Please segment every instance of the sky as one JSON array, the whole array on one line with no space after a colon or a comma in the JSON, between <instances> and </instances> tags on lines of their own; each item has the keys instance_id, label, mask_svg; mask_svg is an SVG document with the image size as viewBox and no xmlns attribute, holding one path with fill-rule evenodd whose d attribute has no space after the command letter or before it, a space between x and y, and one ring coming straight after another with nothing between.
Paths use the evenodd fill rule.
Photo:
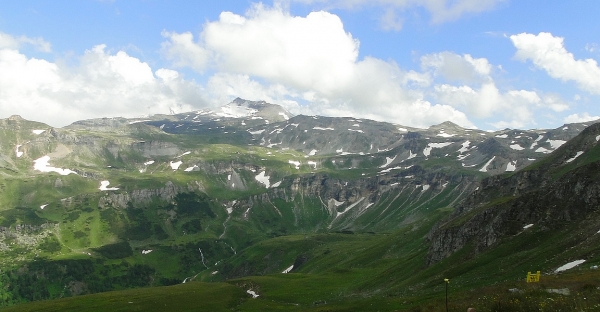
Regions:
<instances>
[{"instance_id":1,"label":"sky","mask_svg":"<svg viewBox=\"0 0 600 312\"><path fill-rule=\"evenodd\" d=\"M228 103L237 97L281 105L293 114L367 118L407 126L425 128L448 120L465 127L485 130L555 128L567 123L584 122L600 118L600 25L597 21L600 1L439 0L278 0L272 1L92 0L16 1L0 0L0 119L16 115L60 128L78 120L103 117L139 117L214 108Z\"/></svg>"}]
</instances>

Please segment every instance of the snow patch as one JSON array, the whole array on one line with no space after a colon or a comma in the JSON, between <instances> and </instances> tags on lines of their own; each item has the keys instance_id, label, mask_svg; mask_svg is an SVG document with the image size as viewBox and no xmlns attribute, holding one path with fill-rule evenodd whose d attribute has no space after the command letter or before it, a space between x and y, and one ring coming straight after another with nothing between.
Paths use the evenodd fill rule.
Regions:
<instances>
[{"instance_id":1,"label":"snow patch","mask_svg":"<svg viewBox=\"0 0 600 312\"><path fill-rule=\"evenodd\" d=\"M503 134L501 135L497 135L494 137L501 138L508 138L508 135L507 134Z\"/></svg>"},{"instance_id":2,"label":"snow patch","mask_svg":"<svg viewBox=\"0 0 600 312\"><path fill-rule=\"evenodd\" d=\"M270 182L269 180L270 176L266 176L265 173L265 171L263 171L254 177L259 182L265 185L266 188L269 188L270 186Z\"/></svg>"},{"instance_id":3,"label":"snow patch","mask_svg":"<svg viewBox=\"0 0 600 312\"><path fill-rule=\"evenodd\" d=\"M346 202L342 201L342 202L335 200L337 199L332 199L329 201L333 201L333 204L337 207L338 207L344 204Z\"/></svg>"},{"instance_id":4,"label":"snow patch","mask_svg":"<svg viewBox=\"0 0 600 312\"><path fill-rule=\"evenodd\" d=\"M553 149L557 149L557 148L566 143L566 141L562 140L552 140L548 139L547 142L550 143L550 144Z\"/></svg>"},{"instance_id":5,"label":"snow patch","mask_svg":"<svg viewBox=\"0 0 600 312\"><path fill-rule=\"evenodd\" d=\"M399 131L404 132L408 132L408 129L404 128L398 128Z\"/></svg>"},{"instance_id":6,"label":"snow patch","mask_svg":"<svg viewBox=\"0 0 600 312\"><path fill-rule=\"evenodd\" d=\"M468 157L469 155L470 157L470 154L467 154L463 155L459 155L457 156L458 160L462 160L461 161Z\"/></svg>"},{"instance_id":7,"label":"snow patch","mask_svg":"<svg viewBox=\"0 0 600 312\"><path fill-rule=\"evenodd\" d=\"M46 131L47 130L32 130L33 133L37 135L38 135Z\"/></svg>"},{"instance_id":8,"label":"snow patch","mask_svg":"<svg viewBox=\"0 0 600 312\"><path fill-rule=\"evenodd\" d=\"M289 118L285 113L281 112L279 112L278 115L282 116L285 120L289 120Z\"/></svg>"},{"instance_id":9,"label":"snow patch","mask_svg":"<svg viewBox=\"0 0 600 312\"><path fill-rule=\"evenodd\" d=\"M277 182L271 185L271 188L275 188L280 186L282 182L283 181L278 181L280 182Z\"/></svg>"},{"instance_id":10,"label":"snow patch","mask_svg":"<svg viewBox=\"0 0 600 312\"><path fill-rule=\"evenodd\" d=\"M313 161L308 161L308 165L310 165L314 166L314 169L318 168L317 167L317 163Z\"/></svg>"},{"instance_id":11,"label":"snow patch","mask_svg":"<svg viewBox=\"0 0 600 312\"><path fill-rule=\"evenodd\" d=\"M336 129L333 128L328 128L330 127L326 128L320 127L317 126L312 128L315 130L328 130L332 131Z\"/></svg>"},{"instance_id":12,"label":"snow patch","mask_svg":"<svg viewBox=\"0 0 600 312\"><path fill-rule=\"evenodd\" d=\"M60 174L61 175L77 174L77 173L69 169L56 168L54 167L49 166L49 162L50 158L49 156L44 156L40 158L35 160L34 161L34 170L37 170L43 172L55 172Z\"/></svg>"},{"instance_id":13,"label":"snow patch","mask_svg":"<svg viewBox=\"0 0 600 312\"><path fill-rule=\"evenodd\" d=\"M597 143L600 139L600 135L596 136L596 138Z\"/></svg>"},{"instance_id":14,"label":"snow patch","mask_svg":"<svg viewBox=\"0 0 600 312\"><path fill-rule=\"evenodd\" d=\"M337 212L336 218L345 213L357 205L365 199L365 197L361 197L360 199L351 205L347 207L344 211L340 212Z\"/></svg>"},{"instance_id":15,"label":"snow patch","mask_svg":"<svg viewBox=\"0 0 600 312\"><path fill-rule=\"evenodd\" d=\"M45 205L41 205L40 208L41 209L43 210L47 205L48 207L48 204L43 204Z\"/></svg>"},{"instance_id":16,"label":"snow patch","mask_svg":"<svg viewBox=\"0 0 600 312\"><path fill-rule=\"evenodd\" d=\"M19 151L19 148L23 145L17 145L15 150L16 154L17 159L18 158L22 156L23 154L23 152Z\"/></svg>"},{"instance_id":17,"label":"snow patch","mask_svg":"<svg viewBox=\"0 0 600 312\"><path fill-rule=\"evenodd\" d=\"M405 169L401 167L403 166L399 166L397 167L393 167L381 170L381 171L378 172L381 173L387 173L393 170Z\"/></svg>"},{"instance_id":18,"label":"snow patch","mask_svg":"<svg viewBox=\"0 0 600 312\"><path fill-rule=\"evenodd\" d=\"M307 155L311 156L315 156L318 151L318 150L312 149L314 150L310 150L312 151Z\"/></svg>"},{"instance_id":19,"label":"snow patch","mask_svg":"<svg viewBox=\"0 0 600 312\"><path fill-rule=\"evenodd\" d=\"M182 154L176 157L177 158L179 158L183 156L187 155L191 153L190 151L187 151Z\"/></svg>"},{"instance_id":20,"label":"snow patch","mask_svg":"<svg viewBox=\"0 0 600 312\"><path fill-rule=\"evenodd\" d=\"M471 142L467 140L468 141L466 141L462 143L462 147L457 151L462 154L462 153L467 152L469 148L468 148Z\"/></svg>"},{"instance_id":21,"label":"snow patch","mask_svg":"<svg viewBox=\"0 0 600 312\"><path fill-rule=\"evenodd\" d=\"M197 168L200 168L196 165L194 165L194 166L186 168L184 171L186 172L190 172Z\"/></svg>"},{"instance_id":22,"label":"snow patch","mask_svg":"<svg viewBox=\"0 0 600 312\"><path fill-rule=\"evenodd\" d=\"M148 119L145 120L140 120L130 121L128 124L130 125L143 122L152 121Z\"/></svg>"},{"instance_id":23,"label":"snow patch","mask_svg":"<svg viewBox=\"0 0 600 312\"><path fill-rule=\"evenodd\" d=\"M283 274L287 274L288 273L293 269L294 265L292 264L291 266L287 268L283 271L282 272Z\"/></svg>"},{"instance_id":24,"label":"snow patch","mask_svg":"<svg viewBox=\"0 0 600 312\"><path fill-rule=\"evenodd\" d=\"M141 253L142 254L146 255L147 254L151 253L153 250L142 250Z\"/></svg>"},{"instance_id":25,"label":"snow patch","mask_svg":"<svg viewBox=\"0 0 600 312\"><path fill-rule=\"evenodd\" d=\"M364 133L364 131L362 130L348 129L348 131L359 132L360 133Z\"/></svg>"},{"instance_id":26,"label":"snow patch","mask_svg":"<svg viewBox=\"0 0 600 312\"><path fill-rule=\"evenodd\" d=\"M558 273L575 267L585 262L587 260L576 260L571 262L570 262L560 267L555 270L555 273Z\"/></svg>"},{"instance_id":27,"label":"snow patch","mask_svg":"<svg viewBox=\"0 0 600 312\"><path fill-rule=\"evenodd\" d=\"M507 164L507 166L506 171L508 172L512 172L516 170L516 165L517 161L515 160L516 161L512 161Z\"/></svg>"},{"instance_id":28,"label":"snow patch","mask_svg":"<svg viewBox=\"0 0 600 312\"><path fill-rule=\"evenodd\" d=\"M384 168L388 166L395 160L397 156L392 157L394 158L386 157L386 163L383 165L378 168Z\"/></svg>"},{"instance_id":29,"label":"snow patch","mask_svg":"<svg viewBox=\"0 0 600 312\"><path fill-rule=\"evenodd\" d=\"M519 150L523 150L525 149L518 144L513 144L509 146L511 149L521 151Z\"/></svg>"},{"instance_id":30,"label":"snow patch","mask_svg":"<svg viewBox=\"0 0 600 312\"><path fill-rule=\"evenodd\" d=\"M255 299L260 296L255 292L252 290L247 290L247 293L251 295L253 295L251 296Z\"/></svg>"},{"instance_id":31,"label":"snow patch","mask_svg":"<svg viewBox=\"0 0 600 312\"><path fill-rule=\"evenodd\" d=\"M494 156L478 171L483 172L487 172L487 168L495 158L495 156Z\"/></svg>"},{"instance_id":32,"label":"snow patch","mask_svg":"<svg viewBox=\"0 0 600 312\"><path fill-rule=\"evenodd\" d=\"M148 165L154 164L155 161L153 160L151 160L146 162L143 164L147 166Z\"/></svg>"},{"instance_id":33,"label":"snow patch","mask_svg":"<svg viewBox=\"0 0 600 312\"><path fill-rule=\"evenodd\" d=\"M535 224L530 224L523 226L523 229L527 229L533 226Z\"/></svg>"},{"instance_id":34,"label":"snow patch","mask_svg":"<svg viewBox=\"0 0 600 312\"><path fill-rule=\"evenodd\" d=\"M250 108L246 106L230 103L219 108L220 111L214 112L214 115L219 117L234 118L239 118L252 116L258 112L258 110Z\"/></svg>"},{"instance_id":35,"label":"snow patch","mask_svg":"<svg viewBox=\"0 0 600 312\"><path fill-rule=\"evenodd\" d=\"M182 163L182 161L174 162L173 163L171 160L170 165L173 170L177 170Z\"/></svg>"},{"instance_id":36,"label":"snow patch","mask_svg":"<svg viewBox=\"0 0 600 312\"><path fill-rule=\"evenodd\" d=\"M457 134L449 134L444 132L444 130L440 130L440 133L436 136L447 138L455 136Z\"/></svg>"},{"instance_id":37,"label":"snow patch","mask_svg":"<svg viewBox=\"0 0 600 312\"><path fill-rule=\"evenodd\" d=\"M584 153L583 151L578 151L576 155L573 157L567 160L566 159L566 163L569 163L573 161Z\"/></svg>"},{"instance_id":38,"label":"snow patch","mask_svg":"<svg viewBox=\"0 0 600 312\"><path fill-rule=\"evenodd\" d=\"M103 180L105 181L101 181L100 185L99 190L104 191L109 191L118 190L119 188L114 187L108 188L107 186L111 183L107 180Z\"/></svg>"},{"instance_id":39,"label":"snow patch","mask_svg":"<svg viewBox=\"0 0 600 312\"><path fill-rule=\"evenodd\" d=\"M254 131L247 130L250 134L255 135L257 135L262 133L266 130L264 129L260 130Z\"/></svg>"},{"instance_id":40,"label":"snow patch","mask_svg":"<svg viewBox=\"0 0 600 312\"><path fill-rule=\"evenodd\" d=\"M551 151L542 147L539 147L539 148L535 150L535 152L546 153L544 154L551 153Z\"/></svg>"},{"instance_id":41,"label":"snow patch","mask_svg":"<svg viewBox=\"0 0 600 312\"><path fill-rule=\"evenodd\" d=\"M442 148L452 144L452 142L445 142L441 143L429 143L425 149L424 148L423 153L427 158L430 154L432 149L435 148Z\"/></svg>"},{"instance_id":42,"label":"snow patch","mask_svg":"<svg viewBox=\"0 0 600 312\"><path fill-rule=\"evenodd\" d=\"M428 184L422 186L422 192L427 191L430 187L430 185L426 185Z\"/></svg>"},{"instance_id":43,"label":"snow patch","mask_svg":"<svg viewBox=\"0 0 600 312\"><path fill-rule=\"evenodd\" d=\"M294 165L297 170L301 169L299 168L301 164L299 161L297 161L289 160L288 163Z\"/></svg>"}]
</instances>

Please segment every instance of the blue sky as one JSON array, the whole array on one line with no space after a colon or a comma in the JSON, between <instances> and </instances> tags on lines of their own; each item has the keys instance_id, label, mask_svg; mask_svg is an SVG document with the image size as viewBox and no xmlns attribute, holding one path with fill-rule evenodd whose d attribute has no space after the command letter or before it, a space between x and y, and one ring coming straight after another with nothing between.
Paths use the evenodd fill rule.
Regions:
<instances>
[{"instance_id":1,"label":"blue sky","mask_svg":"<svg viewBox=\"0 0 600 312\"><path fill-rule=\"evenodd\" d=\"M569 122L582 122L598 118L600 93L600 25L597 21L600 1L429 0L283 0L274 2L222 1L83 0L79 1L5 1L0 12L0 119L15 114L55 126L63 126L80 119L113 116L136 117L157 113L180 112L223 105L237 97L280 104L296 114L363 117L410 126L425 127L449 120L464 126L490 130L506 128L553 128Z\"/></svg>"}]
</instances>

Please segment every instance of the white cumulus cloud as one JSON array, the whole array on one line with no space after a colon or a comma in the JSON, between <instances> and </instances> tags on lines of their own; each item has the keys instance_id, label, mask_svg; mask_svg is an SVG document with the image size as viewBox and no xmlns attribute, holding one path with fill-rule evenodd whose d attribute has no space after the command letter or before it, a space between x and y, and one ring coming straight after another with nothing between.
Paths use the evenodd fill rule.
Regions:
<instances>
[{"instance_id":1,"label":"white cumulus cloud","mask_svg":"<svg viewBox=\"0 0 600 312\"><path fill-rule=\"evenodd\" d=\"M105 45L98 45L87 51L80 57L75 66L68 66L63 63L54 63L46 60L27 57L13 46L4 46L0 51L0 117L7 117L16 113L27 119L45 122L53 126L63 126L77 120L89 118L122 116L127 117L138 117L143 114L167 113L171 110L179 111L190 110L204 101L201 95L201 87L194 83L183 79L174 70L160 69L154 73L148 64L122 51L113 54L106 51Z\"/></svg>"},{"instance_id":2,"label":"white cumulus cloud","mask_svg":"<svg viewBox=\"0 0 600 312\"><path fill-rule=\"evenodd\" d=\"M485 81L489 81L492 67L486 58L473 58L470 54L461 55L446 51L440 53L425 55L421 57L421 64L424 70L433 69L435 75L443 76L445 78L449 80L453 80L470 82Z\"/></svg>"},{"instance_id":3,"label":"white cumulus cloud","mask_svg":"<svg viewBox=\"0 0 600 312\"><path fill-rule=\"evenodd\" d=\"M50 43L46 41L41 38L30 38L26 36L21 36L17 37L1 32L0 33L0 49L6 49L4 48L15 49L19 49L23 44L27 44L31 45L41 52L51 52L51 47Z\"/></svg>"},{"instance_id":4,"label":"white cumulus cloud","mask_svg":"<svg viewBox=\"0 0 600 312\"><path fill-rule=\"evenodd\" d=\"M456 86L448 83L435 84L431 95L439 102L451 106L465 113L469 116L479 119L501 118L499 121L489 122L489 124L497 128L503 128L507 127L518 128L534 123L534 111L541 109L549 109L556 112L562 112L570 107L557 96L552 94L540 94L536 91L524 90L500 90L492 76L492 66L486 58L475 58L468 54L460 55L448 51L421 56L421 65L424 70L431 70L434 77L443 77L447 81L460 83Z\"/></svg>"},{"instance_id":5,"label":"white cumulus cloud","mask_svg":"<svg viewBox=\"0 0 600 312\"><path fill-rule=\"evenodd\" d=\"M576 123L587 122L596 120L600 119L600 116L590 116L589 113L585 112L584 113L578 114L573 114L568 116L564 118L564 122L567 123Z\"/></svg>"},{"instance_id":6,"label":"white cumulus cloud","mask_svg":"<svg viewBox=\"0 0 600 312\"><path fill-rule=\"evenodd\" d=\"M324 11L313 12L304 17L291 15L280 7L267 7L259 4L254 6L243 16L224 11L217 21L207 22L195 41L184 32L185 40L181 40L182 34L164 32L167 41L163 44L163 52L177 65L187 65L199 71L210 69L218 72L208 80L207 91L217 98L224 99L233 95L247 95L252 99L277 99L294 112L342 116L355 116L395 122L415 126L428 126L434 123L450 120L462 125L472 127L473 125L464 114L448 105L432 105L423 99L423 93L419 89L430 84L429 74L403 70L393 62L369 57L359 60L359 42L344 30L343 24L338 16ZM195 60L198 51L202 51L199 60ZM301 106L297 103L311 101ZM193 64L202 64L201 68Z\"/></svg>"},{"instance_id":7,"label":"white cumulus cloud","mask_svg":"<svg viewBox=\"0 0 600 312\"><path fill-rule=\"evenodd\" d=\"M564 38L560 37L555 37L550 33L542 32L537 35L525 33L510 36L510 39L517 50L515 57L521 61L531 60L535 66L546 71L551 77L565 81L573 81L582 89L595 94L600 94L600 67L595 59L576 60L573 54L567 51L564 45Z\"/></svg>"}]
</instances>

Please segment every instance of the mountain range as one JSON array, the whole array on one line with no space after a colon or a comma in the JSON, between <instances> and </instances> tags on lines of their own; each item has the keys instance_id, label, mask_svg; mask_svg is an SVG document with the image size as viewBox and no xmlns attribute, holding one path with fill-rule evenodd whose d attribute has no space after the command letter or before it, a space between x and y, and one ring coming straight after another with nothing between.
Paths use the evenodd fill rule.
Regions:
<instances>
[{"instance_id":1,"label":"mountain range","mask_svg":"<svg viewBox=\"0 0 600 312\"><path fill-rule=\"evenodd\" d=\"M484 131L464 128L448 122L422 129L365 119L294 115L278 105L239 99L216 109L141 118L103 118L79 121L60 129L16 116L0 120L0 286L0 304L7 306L30 301L68 297L65 305L50 300L31 305L32 309L73 308L76 301L96 298L78 295L151 286L167 286L165 292L174 295L198 290L205 304L214 304L214 310L356 310L437 309L444 278L450 278L459 292L523 280L526 273L540 270L548 275L597 266L600 262L598 244L600 230L598 174L600 125L594 122L567 124L555 129ZM582 309L600 304L600 295L587 295L589 302L565 301ZM598 286L587 280L577 294ZM222 296L211 294L211 288L222 288ZM493 303L483 303L479 309L493 308ZM558 294L538 297L541 302ZM191 309L199 303L190 299Z\"/></svg>"}]
</instances>

